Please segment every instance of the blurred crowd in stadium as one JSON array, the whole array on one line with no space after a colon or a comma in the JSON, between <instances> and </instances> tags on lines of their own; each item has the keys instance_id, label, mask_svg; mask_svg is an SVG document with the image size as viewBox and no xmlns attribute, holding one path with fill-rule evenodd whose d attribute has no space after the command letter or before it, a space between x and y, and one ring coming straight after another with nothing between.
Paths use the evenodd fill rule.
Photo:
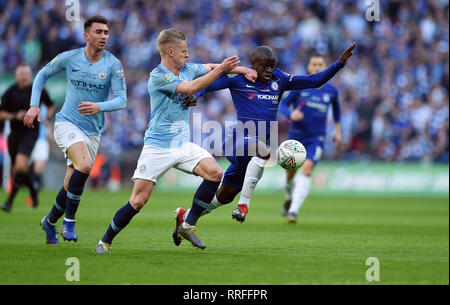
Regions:
<instances>
[{"instance_id":1,"label":"blurred crowd in stadium","mask_svg":"<svg viewBox=\"0 0 450 305\"><path fill-rule=\"evenodd\" d=\"M337 152L331 142L332 124L326 144L324 159L448 162L449 150L449 61L448 0L381 1L381 22L370 22L366 20L367 1L297 0L272 1L266 0L194 0L139 1L131 0L79 1L81 22L68 22L66 1L46 0L0 0L0 74L11 73L19 63L29 63L35 72L60 52L84 45L83 32L83 20L91 15L102 14L110 20L110 40L107 48L122 61L126 75L128 94L128 106L126 110L108 114L108 126L101 145L111 158L119 158L124 151L141 146L148 121L149 99L147 88L149 73L160 61L155 39L161 30L168 27L180 28L188 35L191 60L197 62L220 62L227 56L239 54L242 64L249 65L249 53L257 45L269 45L278 53L278 67L290 73L306 74L305 65L309 54L314 51L326 55L329 65L353 41L359 43L355 55L341 73L331 81L340 91L341 117L343 144ZM217 120L221 122L234 119L234 110L228 90L209 95L191 110L202 113L203 120ZM280 116L280 142L286 138L289 123L287 119Z\"/></svg>"}]
</instances>

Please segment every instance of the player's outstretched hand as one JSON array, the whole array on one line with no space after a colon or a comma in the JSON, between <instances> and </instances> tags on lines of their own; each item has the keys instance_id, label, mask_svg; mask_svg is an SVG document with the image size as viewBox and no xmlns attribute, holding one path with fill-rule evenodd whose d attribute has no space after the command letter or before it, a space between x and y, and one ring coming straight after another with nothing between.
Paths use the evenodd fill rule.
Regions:
<instances>
[{"instance_id":1,"label":"player's outstretched hand","mask_svg":"<svg viewBox=\"0 0 450 305\"><path fill-rule=\"evenodd\" d=\"M222 73L227 73L235 68L239 65L240 61L238 56L231 56L233 57L229 57L224 60L223 61L219 66Z\"/></svg>"},{"instance_id":2,"label":"player's outstretched hand","mask_svg":"<svg viewBox=\"0 0 450 305\"><path fill-rule=\"evenodd\" d=\"M193 95L186 95L182 97L183 103L182 105L187 108L187 107L191 107L196 106L197 102L197 98Z\"/></svg>"},{"instance_id":3,"label":"player's outstretched hand","mask_svg":"<svg viewBox=\"0 0 450 305\"><path fill-rule=\"evenodd\" d=\"M249 68L247 68L244 74L243 74L245 78L249 81L253 83L255 82L258 76L256 70Z\"/></svg>"},{"instance_id":4,"label":"player's outstretched hand","mask_svg":"<svg viewBox=\"0 0 450 305\"><path fill-rule=\"evenodd\" d=\"M36 106L31 106L25 115L23 119L23 121L24 125L30 128L34 128L33 122L37 117L38 122L41 122L41 117L40 108Z\"/></svg>"},{"instance_id":5,"label":"player's outstretched hand","mask_svg":"<svg viewBox=\"0 0 450 305\"><path fill-rule=\"evenodd\" d=\"M353 55L353 51L356 45L356 44L354 41L351 46L346 49L342 54L339 59L339 62L343 65L345 65L347 62L348 58L349 58Z\"/></svg>"},{"instance_id":6,"label":"player's outstretched hand","mask_svg":"<svg viewBox=\"0 0 450 305\"><path fill-rule=\"evenodd\" d=\"M78 106L78 112L84 115L85 116L91 116L96 114L99 113L99 105L96 103L92 102L88 102L84 101L86 102L81 102Z\"/></svg>"}]
</instances>

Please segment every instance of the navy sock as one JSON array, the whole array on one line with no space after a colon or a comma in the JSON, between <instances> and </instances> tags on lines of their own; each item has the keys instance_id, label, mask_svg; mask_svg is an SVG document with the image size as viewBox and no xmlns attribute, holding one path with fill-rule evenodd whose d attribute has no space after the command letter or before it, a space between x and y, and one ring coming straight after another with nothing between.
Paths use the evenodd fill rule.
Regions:
<instances>
[{"instance_id":1,"label":"navy sock","mask_svg":"<svg viewBox=\"0 0 450 305\"><path fill-rule=\"evenodd\" d=\"M65 218L72 220L75 220L75 215L79 205L86 181L89 176L88 174L85 174L75 169L72 175L69 180L67 194L65 214Z\"/></svg>"},{"instance_id":2,"label":"navy sock","mask_svg":"<svg viewBox=\"0 0 450 305\"><path fill-rule=\"evenodd\" d=\"M111 244L113 239L122 229L128 225L131 220L139 211L136 211L131 205L129 201L128 203L118 210L114 216L105 234L102 239L102 242L109 244Z\"/></svg>"},{"instance_id":3,"label":"navy sock","mask_svg":"<svg viewBox=\"0 0 450 305\"><path fill-rule=\"evenodd\" d=\"M194 196L193 203L185 222L193 226L194 226L204 210L205 210L213 199L218 188L220 184L220 181L216 182L214 181L204 180L200 185L196 192Z\"/></svg>"},{"instance_id":4,"label":"navy sock","mask_svg":"<svg viewBox=\"0 0 450 305\"><path fill-rule=\"evenodd\" d=\"M32 179L33 186L38 192L41 186L41 176L37 174L33 174Z\"/></svg>"},{"instance_id":5,"label":"navy sock","mask_svg":"<svg viewBox=\"0 0 450 305\"><path fill-rule=\"evenodd\" d=\"M62 187L57 195L53 206L49 214L48 215L48 221L54 225L57 221L65 212L66 203L67 193L64 188L65 187Z\"/></svg>"}]
</instances>

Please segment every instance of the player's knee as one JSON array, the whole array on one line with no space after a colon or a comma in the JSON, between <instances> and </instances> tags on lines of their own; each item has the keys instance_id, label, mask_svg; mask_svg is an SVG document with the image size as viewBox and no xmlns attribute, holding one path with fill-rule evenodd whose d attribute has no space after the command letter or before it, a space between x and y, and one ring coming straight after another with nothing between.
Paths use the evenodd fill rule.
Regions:
<instances>
[{"instance_id":1,"label":"player's knee","mask_svg":"<svg viewBox=\"0 0 450 305\"><path fill-rule=\"evenodd\" d=\"M222 204L227 204L233 201L234 200L234 196L229 195L231 194L217 193L216 196L217 200Z\"/></svg>"},{"instance_id":2,"label":"player's knee","mask_svg":"<svg viewBox=\"0 0 450 305\"><path fill-rule=\"evenodd\" d=\"M130 198L130 203L133 208L137 211L140 211L144 206L147 202L149 197L148 196L138 195L131 199Z\"/></svg>"},{"instance_id":3,"label":"player's knee","mask_svg":"<svg viewBox=\"0 0 450 305\"><path fill-rule=\"evenodd\" d=\"M205 179L207 180L220 182L223 176L223 170L219 167L216 168L207 174L207 177Z\"/></svg>"},{"instance_id":4,"label":"player's knee","mask_svg":"<svg viewBox=\"0 0 450 305\"><path fill-rule=\"evenodd\" d=\"M92 160L84 160L75 165L75 169L85 174L89 174L93 166L93 164Z\"/></svg>"},{"instance_id":5,"label":"player's knee","mask_svg":"<svg viewBox=\"0 0 450 305\"><path fill-rule=\"evenodd\" d=\"M307 176L311 176L313 172L314 164L313 162L308 162L308 159L307 161L302 168L302 175Z\"/></svg>"},{"instance_id":6,"label":"player's knee","mask_svg":"<svg viewBox=\"0 0 450 305\"><path fill-rule=\"evenodd\" d=\"M227 204L233 201L239 190L232 188L229 187L225 185L222 185L217 192L216 195L217 200L222 204Z\"/></svg>"},{"instance_id":7,"label":"player's knee","mask_svg":"<svg viewBox=\"0 0 450 305\"><path fill-rule=\"evenodd\" d=\"M28 172L28 166L26 164L18 163L20 164L15 164L13 168L14 170L14 172Z\"/></svg>"},{"instance_id":8,"label":"player's knee","mask_svg":"<svg viewBox=\"0 0 450 305\"><path fill-rule=\"evenodd\" d=\"M141 210L148 201L149 198L151 194L151 189L150 191L146 190L140 190L132 194L132 196L130 199L130 203L134 209L138 211Z\"/></svg>"}]
</instances>

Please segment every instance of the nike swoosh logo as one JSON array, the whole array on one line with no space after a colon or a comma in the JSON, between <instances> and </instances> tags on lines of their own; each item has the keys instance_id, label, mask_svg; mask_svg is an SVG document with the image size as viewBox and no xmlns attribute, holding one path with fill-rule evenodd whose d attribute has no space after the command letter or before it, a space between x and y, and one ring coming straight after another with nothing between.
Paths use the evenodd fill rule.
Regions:
<instances>
[{"instance_id":1,"label":"nike swoosh logo","mask_svg":"<svg viewBox=\"0 0 450 305\"><path fill-rule=\"evenodd\" d=\"M78 72L80 70L78 69L72 69L72 72Z\"/></svg>"},{"instance_id":2,"label":"nike swoosh logo","mask_svg":"<svg viewBox=\"0 0 450 305\"><path fill-rule=\"evenodd\" d=\"M256 88L253 86L251 86L247 84L246 87L251 88Z\"/></svg>"}]
</instances>

